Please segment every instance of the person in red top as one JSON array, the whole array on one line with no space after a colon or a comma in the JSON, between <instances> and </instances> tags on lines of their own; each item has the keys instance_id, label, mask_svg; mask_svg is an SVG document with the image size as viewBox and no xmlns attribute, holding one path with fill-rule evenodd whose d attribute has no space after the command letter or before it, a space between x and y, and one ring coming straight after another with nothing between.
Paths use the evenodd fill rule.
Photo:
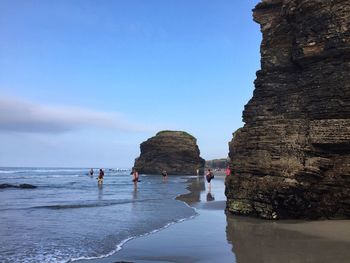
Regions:
<instances>
[{"instance_id":1,"label":"person in red top","mask_svg":"<svg viewBox=\"0 0 350 263\"><path fill-rule=\"evenodd\" d=\"M139 175L136 169L134 167L131 174L132 176L132 180L136 186L137 182L141 182L139 180Z\"/></svg>"},{"instance_id":2,"label":"person in red top","mask_svg":"<svg viewBox=\"0 0 350 263\"><path fill-rule=\"evenodd\" d=\"M226 177L231 175L231 170L229 166L228 165L225 171Z\"/></svg>"}]
</instances>

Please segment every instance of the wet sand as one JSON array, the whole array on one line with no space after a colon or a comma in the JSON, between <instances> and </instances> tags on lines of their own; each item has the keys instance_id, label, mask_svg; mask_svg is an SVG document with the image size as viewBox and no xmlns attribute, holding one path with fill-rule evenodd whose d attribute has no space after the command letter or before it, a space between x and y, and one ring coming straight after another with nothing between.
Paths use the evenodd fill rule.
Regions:
<instances>
[{"instance_id":1,"label":"wet sand","mask_svg":"<svg viewBox=\"0 0 350 263\"><path fill-rule=\"evenodd\" d=\"M121 250L112 256L103 259L79 261L84 262L102 263L111 262L230 262L248 263L259 262L279 263L283 262L290 263L311 263L334 262L341 263L350 262L350 220L336 221L270 221L224 214L225 203L224 188L224 177L216 176L212 183L212 188L210 193L206 188L203 178L193 179L189 187L190 192L177 198L193 207L199 213L196 217L173 225L156 233L134 239L125 244Z\"/></svg>"}]
</instances>

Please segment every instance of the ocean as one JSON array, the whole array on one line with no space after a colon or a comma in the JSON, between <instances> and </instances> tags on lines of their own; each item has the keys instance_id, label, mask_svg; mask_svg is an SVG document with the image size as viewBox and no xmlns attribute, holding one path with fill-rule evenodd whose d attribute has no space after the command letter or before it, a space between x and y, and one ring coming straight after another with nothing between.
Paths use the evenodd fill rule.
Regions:
<instances>
[{"instance_id":1,"label":"ocean","mask_svg":"<svg viewBox=\"0 0 350 263\"><path fill-rule=\"evenodd\" d=\"M167 182L162 182L162 176L155 176L141 175L140 180L136 189L131 181L130 171L106 169L103 187L98 187L96 178L98 173L97 168L93 177L88 176L89 169L55 168L0 168L0 184L9 184L13 185L28 184L38 186L33 189L11 188L0 188L0 262L73 262L80 259L102 258L119 251L124 243L133 238L155 232L170 225L192 217L196 215L195 210L183 202L174 198L180 194L186 193L187 177L175 176L170 176Z\"/></svg>"}]
</instances>

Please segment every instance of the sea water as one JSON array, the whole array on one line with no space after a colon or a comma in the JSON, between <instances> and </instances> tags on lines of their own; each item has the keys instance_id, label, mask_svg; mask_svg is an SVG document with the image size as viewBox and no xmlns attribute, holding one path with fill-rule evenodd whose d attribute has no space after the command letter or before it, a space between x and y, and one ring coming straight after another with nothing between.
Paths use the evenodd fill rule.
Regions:
<instances>
[{"instance_id":1,"label":"sea water","mask_svg":"<svg viewBox=\"0 0 350 263\"><path fill-rule=\"evenodd\" d=\"M106 169L103 186L98 188L96 177L98 173L97 168L93 177L88 176L89 169L29 168L0 168L0 184L8 184L17 185L27 183L38 187L33 189L9 188L0 189L0 262L69 262L79 259L99 258L112 254L119 250L125 242L133 238L153 232L195 215L195 211L184 203L174 199L177 195L187 192L186 187L187 178L181 176L171 177L164 183L161 176L152 176L142 175L136 189L131 181L130 171L125 171Z\"/></svg>"}]
</instances>

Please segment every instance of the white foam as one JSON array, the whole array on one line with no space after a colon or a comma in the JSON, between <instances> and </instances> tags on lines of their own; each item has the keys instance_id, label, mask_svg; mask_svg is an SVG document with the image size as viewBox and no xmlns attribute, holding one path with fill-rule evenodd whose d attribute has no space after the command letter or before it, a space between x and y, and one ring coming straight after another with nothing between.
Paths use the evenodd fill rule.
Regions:
<instances>
[{"instance_id":1,"label":"white foam","mask_svg":"<svg viewBox=\"0 0 350 263\"><path fill-rule=\"evenodd\" d=\"M95 257L84 257L84 256L76 258L73 258L66 262L74 262L80 260L84 260L99 259L108 257L116 253L121 250L124 245L128 242L134 239L146 236L152 234L156 233L178 223L193 219L197 216L199 215L196 208L192 207L185 202L184 201L176 200L176 198L183 194L180 194L173 199L180 202L181 202L187 206L187 207L192 209L195 213L196 214L189 217L188 217L176 220L168 223L164 226L141 235L135 236L130 237L123 240L118 244L117 243L116 249L113 250L107 254Z\"/></svg>"},{"instance_id":2,"label":"white foam","mask_svg":"<svg viewBox=\"0 0 350 263\"><path fill-rule=\"evenodd\" d=\"M0 170L0 174L11 174L21 172L19 171L12 171L4 170Z\"/></svg>"},{"instance_id":3,"label":"white foam","mask_svg":"<svg viewBox=\"0 0 350 263\"><path fill-rule=\"evenodd\" d=\"M116 249L115 249L108 253L100 256L92 257L86 257L84 256L76 258L73 258L67 261L67 263L70 262L74 262L80 260L88 260L105 258L113 255L122 249L123 246L128 242L134 239L150 235L151 234L153 234L165 229L177 223L179 223L183 222L187 220L190 220L194 218L198 215L197 211L196 214L187 218L183 218L169 223L162 227L158 229L153 230L144 234L127 238L123 240L118 244L117 245Z\"/></svg>"}]
</instances>

